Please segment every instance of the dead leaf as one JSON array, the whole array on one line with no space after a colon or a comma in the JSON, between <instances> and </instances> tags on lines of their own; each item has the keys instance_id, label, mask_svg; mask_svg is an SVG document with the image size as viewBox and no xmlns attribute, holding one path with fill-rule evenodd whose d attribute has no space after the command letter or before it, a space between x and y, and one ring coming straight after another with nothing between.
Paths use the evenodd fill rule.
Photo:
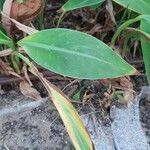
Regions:
<instances>
[{"instance_id":1,"label":"dead leaf","mask_svg":"<svg viewBox=\"0 0 150 150\"><path fill-rule=\"evenodd\" d=\"M111 30L114 30L114 28L117 24L115 19L114 14L112 2L111 0L107 0L105 4L105 8L101 9L97 14L95 18L95 20L97 20L102 26L103 27L99 28L100 29L96 31L99 32L107 32Z\"/></svg>"},{"instance_id":2,"label":"dead leaf","mask_svg":"<svg viewBox=\"0 0 150 150\"><path fill-rule=\"evenodd\" d=\"M117 25L114 15L113 11L113 7L112 0L107 0L106 2L106 6L105 6L108 13L110 17L110 19L114 25Z\"/></svg>"},{"instance_id":3,"label":"dead leaf","mask_svg":"<svg viewBox=\"0 0 150 150\"><path fill-rule=\"evenodd\" d=\"M29 83L27 81L23 81L21 82L20 83L20 90L23 95L32 99L33 99L37 100L42 99L40 94L35 88L31 87Z\"/></svg>"},{"instance_id":4,"label":"dead leaf","mask_svg":"<svg viewBox=\"0 0 150 150\"><path fill-rule=\"evenodd\" d=\"M27 66L24 62L22 69L22 70L24 74L26 79L30 85L30 86L34 86L33 85L29 77L28 72Z\"/></svg>"},{"instance_id":5,"label":"dead leaf","mask_svg":"<svg viewBox=\"0 0 150 150\"><path fill-rule=\"evenodd\" d=\"M111 79L100 80L100 84L101 83L106 86L107 86L107 87L111 85L111 92L109 92L110 95L114 95L112 94L114 93L119 90L120 92L120 89L123 93L123 96L124 100L127 105L130 104L131 104L135 97L136 93L133 88L133 86L132 82L131 82L129 77L119 77L121 78Z\"/></svg>"},{"instance_id":6,"label":"dead leaf","mask_svg":"<svg viewBox=\"0 0 150 150\"><path fill-rule=\"evenodd\" d=\"M5 15L9 17L10 17L10 16L12 5L13 0L5 0L3 7L3 13L7 14ZM2 23L5 28L8 35L12 34L11 33L11 29L12 23L11 22L7 17L3 16L2 17Z\"/></svg>"},{"instance_id":7,"label":"dead leaf","mask_svg":"<svg viewBox=\"0 0 150 150\"><path fill-rule=\"evenodd\" d=\"M1 74L4 74L8 76L11 75L15 76L23 80L23 78L21 76L14 72L13 68L7 63L5 62L1 59L0 60L0 66Z\"/></svg>"},{"instance_id":8,"label":"dead leaf","mask_svg":"<svg viewBox=\"0 0 150 150\"><path fill-rule=\"evenodd\" d=\"M11 15L10 17L24 24L31 22L40 12L43 5L42 2L42 0L26 0L26 1L22 3L18 3L16 0L14 1L13 2L11 10Z\"/></svg>"},{"instance_id":9,"label":"dead leaf","mask_svg":"<svg viewBox=\"0 0 150 150\"><path fill-rule=\"evenodd\" d=\"M10 75L9 73L10 69L8 64L6 64L1 58L0 61L0 66L1 74ZM12 70L12 69L11 68L11 70Z\"/></svg>"},{"instance_id":10,"label":"dead leaf","mask_svg":"<svg viewBox=\"0 0 150 150\"><path fill-rule=\"evenodd\" d=\"M11 0L6 0L4 5L3 12L3 26L5 26L7 33L10 37L12 35L14 30L16 30L16 29L13 23L15 23L15 25L20 29L22 30L26 27L23 27L23 24L29 24L40 12L43 6L42 0L26 0L26 1L22 3L18 3L16 0L10 1ZM31 29L29 28L27 28L26 31ZM12 24L10 21L10 19L13 22ZM8 9L10 10L7 10Z\"/></svg>"},{"instance_id":11,"label":"dead leaf","mask_svg":"<svg viewBox=\"0 0 150 150\"><path fill-rule=\"evenodd\" d=\"M9 17L5 14L2 12L1 11L2 15L3 17L4 15L4 17L9 19L10 20L15 24L18 29L30 35L37 32L39 31L35 29L27 26L17 21L16 20ZM10 35L11 37L12 31L11 29Z\"/></svg>"},{"instance_id":12,"label":"dead leaf","mask_svg":"<svg viewBox=\"0 0 150 150\"><path fill-rule=\"evenodd\" d=\"M5 49L1 51L0 52L0 57L5 57L10 55L13 51L12 49ZM20 49L18 49L20 53L25 53L24 49L20 47L18 48Z\"/></svg>"}]
</instances>

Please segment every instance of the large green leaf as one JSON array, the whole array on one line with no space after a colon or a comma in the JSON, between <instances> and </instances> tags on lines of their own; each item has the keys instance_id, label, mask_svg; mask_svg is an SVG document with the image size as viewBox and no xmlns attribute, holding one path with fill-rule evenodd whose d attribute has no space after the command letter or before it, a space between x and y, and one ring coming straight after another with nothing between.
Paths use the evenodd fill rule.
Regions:
<instances>
[{"instance_id":1,"label":"large green leaf","mask_svg":"<svg viewBox=\"0 0 150 150\"><path fill-rule=\"evenodd\" d=\"M145 65L147 77L149 83L150 85L150 41L146 40L143 36L141 39L141 43L143 55ZM141 30L147 33L149 33L149 37L150 35L150 17L148 21L148 16L146 19L142 19L141 22L141 27L140 25Z\"/></svg>"},{"instance_id":2,"label":"large green leaf","mask_svg":"<svg viewBox=\"0 0 150 150\"><path fill-rule=\"evenodd\" d=\"M23 47L30 57L36 62L42 66L50 70L60 74L66 76L84 79L90 79L111 78L119 77L121 76L134 74L137 71L133 67L128 64L116 53L109 47L105 44L99 40L87 34L78 31L66 29L62 29L56 28L58 29L50 29L41 31L25 38L21 40L18 44Z\"/></svg>"},{"instance_id":3,"label":"large green leaf","mask_svg":"<svg viewBox=\"0 0 150 150\"><path fill-rule=\"evenodd\" d=\"M140 14L150 14L150 0L112 0L119 4L123 6L124 7L128 8Z\"/></svg>"},{"instance_id":4,"label":"large green leaf","mask_svg":"<svg viewBox=\"0 0 150 150\"><path fill-rule=\"evenodd\" d=\"M13 41L8 37L0 30L0 44L4 44L12 48L13 46Z\"/></svg>"},{"instance_id":5,"label":"large green leaf","mask_svg":"<svg viewBox=\"0 0 150 150\"><path fill-rule=\"evenodd\" d=\"M73 10L79 8L90 6L98 4L103 2L106 0L68 0L63 6L63 8L62 6L63 11L68 11Z\"/></svg>"}]
</instances>

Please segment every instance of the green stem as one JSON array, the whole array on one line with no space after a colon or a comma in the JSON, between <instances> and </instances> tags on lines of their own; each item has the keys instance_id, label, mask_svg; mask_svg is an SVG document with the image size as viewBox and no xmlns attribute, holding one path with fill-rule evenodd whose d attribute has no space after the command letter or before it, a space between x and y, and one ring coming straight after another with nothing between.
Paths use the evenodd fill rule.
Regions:
<instances>
[{"instance_id":1,"label":"green stem","mask_svg":"<svg viewBox=\"0 0 150 150\"><path fill-rule=\"evenodd\" d=\"M63 18L66 13L66 11L62 11L64 12L61 14L57 23L57 27L56 25L57 29L59 27L61 22Z\"/></svg>"},{"instance_id":2,"label":"green stem","mask_svg":"<svg viewBox=\"0 0 150 150\"><path fill-rule=\"evenodd\" d=\"M146 40L150 42L150 35L147 33L139 29L129 27L125 29L125 30L129 32L133 32L140 35L141 36L143 36Z\"/></svg>"},{"instance_id":3,"label":"green stem","mask_svg":"<svg viewBox=\"0 0 150 150\"><path fill-rule=\"evenodd\" d=\"M14 53L15 57L16 56L23 60L28 66L32 68L32 66L30 60L26 57L20 53L16 51Z\"/></svg>"},{"instance_id":4,"label":"green stem","mask_svg":"<svg viewBox=\"0 0 150 150\"><path fill-rule=\"evenodd\" d=\"M11 44L11 48L13 52L11 53L10 58L12 65L14 69L17 74L20 74L20 70L19 66L20 62L19 60L14 54L15 51L18 51L17 46L16 48L14 41L12 46Z\"/></svg>"},{"instance_id":5,"label":"green stem","mask_svg":"<svg viewBox=\"0 0 150 150\"><path fill-rule=\"evenodd\" d=\"M115 45L116 40L117 38L124 29L130 25L141 20L141 16L139 16L135 18L127 21L121 25L115 33L114 36L113 36L111 41L111 45Z\"/></svg>"},{"instance_id":6,"label":"green stem","mask_svg":"<svg viewBox=\"0 0 150 150\"><path fill-rule=\"evenodd\" d=\"M42 4L43 2L42 6L43 4L42 9L39 15L39 20L40 30L44 30L45 29L44 22L44 9L45 1L47 0L42 0Z\"/></svg>"},{"instance_id":7,"label":"green stem","mask_svg":"<svg viewBox=\"0 0 150 150\"><path fill-rule=\"evenodd\" d=\"M126 34L126 39L125 37L123 48L121 52L121 55L124 59L125 56L125 52L126 54L128 42L131 36L129 35L131 34Z\"/></svg>"},{"instance_id":8,"label":"green stem","mask_svg":"<svg viewBox=\"0 0 150 150\"><path fill-rule=\"evenodd\" d=\"M16 73L19 74L20 74L20 70L18 64L16 60L16 58L13 52L10 56L11 62Z\"/></svg>"}]
</instances>

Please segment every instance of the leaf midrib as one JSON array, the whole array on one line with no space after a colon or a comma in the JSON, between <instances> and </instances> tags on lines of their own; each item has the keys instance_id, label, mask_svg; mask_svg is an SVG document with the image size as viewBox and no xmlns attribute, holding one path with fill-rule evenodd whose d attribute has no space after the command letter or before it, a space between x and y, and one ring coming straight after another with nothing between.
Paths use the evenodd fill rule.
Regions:
<instances>
[{"instance_id":1,"label":"leaf midrib","mask_svg":"<svg viewBox=\"0 0 150 150\"><path fill-rule=\"evenodd\" d=\"M24 42L21 42L21 44L22 46L26 44L26 45L31 46L33 46L39 48L43 48L48 51L51 51L49 50L54 51L55 51L67 53L72 54L72 51L70 50L66 50L68 49L61 48L54 46L50 46L43 44L39 43L41 44L33 42L26 42L28 43ZM73 53L79 56L81 56L87 58L88 58L99 61L100 63L104 63L114 68L115 68L116 71L116 67L107 61L100 59L94 56L89 55L84 53L78 52L73 51ZM123 68L122 70L124 70Z\"/></svg>"}]
</instances>

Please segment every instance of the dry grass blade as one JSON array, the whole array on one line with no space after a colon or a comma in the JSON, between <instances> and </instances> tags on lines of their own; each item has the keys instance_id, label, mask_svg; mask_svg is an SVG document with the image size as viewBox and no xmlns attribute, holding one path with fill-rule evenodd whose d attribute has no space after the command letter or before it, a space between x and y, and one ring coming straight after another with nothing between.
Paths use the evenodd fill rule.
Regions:
<instances>
[{"instance_id":1,"label":"dry grass blade","mask_svg":"<svg viewBox=\"0 0 150 150\"><path fill-rule=\"evenodd\" d=\"M8 56L14 51L11 49L5 49L1 51L0 52L0 57L3 57ZM20 53L25 53L24 49L20 47L19 50Z\"/></svg>"},{"instance_id":2,"label":"dry grass blade","mask_svg":"<svg viewBox=\"0 0 150 150\"><path fill-rule=\"evenodd\" d=\"M3 75L4 72L5 75L9 75L8 66L9 68L8 63L7 65L4 61L3 62L1 58L0 61L0 71Z\"/></svg>"},{"instance_id":3,"label":"dry grass blade","mask_svg":"<svg viewBox=\"0 0 150 150\"><path fill-rule=\"evenodd\" d=\"M110 18L113 24L116 25L117 24L113 13L113 8L112 1L111 0L107 0L106 7L106 9L110 16Z\"/></svg>"},{"instance_id":4,"label":"dry grass blade","mask_svg":"<svg viewBox=\"0 0 150 150\"><path fill-rule=\"evenodd\" d=\"M2 16L2 23L5 28L8 35L12 34L11 33L11 21L7 18L10 17L11 9L13 0L5 0L3 7L3 13L7 14L5 15L9 17Z\"/></svg>"},{"instance_id":5,"label":"dry grass blade","mask_svg":"<svg viewBox=\"0 0 150 150\"><path fill-rule=\"evenodd\" d=\"M106 9L106 10L108 14L107 13L107 18L106 22L107 26L111 28L117 25L114 15L113 7L112 2L111 0L107 0L106 3L106 7L105 5ZM105 26L106 26L106 25L105 24Z\"/></svg>"},{"instance_id":6,"label":"dry grass blade","mask_svg":"<svg viewBox=\"0 0 150 150\"><path fill-rule=\"evenodd\" d=\"M34 86L33 85L29 77L28 72L27 66L24 62L22 69L22 70L24 74L26 79L30 85L30 86Z\"/></svg>"},{"instance_id":7,"label":"dry grass blade","mask_svg":"<svg viewBox=\"0 0 150 150\"><path fill-rule=\"evenodd\" d=\"M14 19L11 18L5 14L6 13L1 12L3 17L4 17L8 19L14 23L18 29L30 35L37 32L39 31L35 29L27 26L19 22Z\"/></svg>"},{"instance_id":8,"label":"dry grass blade","mask_svg":"<svg viewBox=\"0 0 150 150\"><path fill-rule=\"evenodd\" d=\"M13 68L10 67L8 63L4 62L0 57L0 73L7 75L7 76L12 75L22 80L23 82L24 79L18 74L14 72Z\"/></svg>"},{"instance_id":9,"label":"dry grass blade","mask_svg":"<svg viewBox=\"0 0 150 150\"><path fill-rule=\"evenodd\" d=\"M108 98L111 99L114 94L118 94L116 93L121 92L123 97L121 98L123 99L118 99L119 104L120 102L124 104L128 105L132 104L134 99L136 95L136 92L134 91L132 82L131 82L129 77L119 77L121 78L111 79L105 79L100 81L100 83L101 83L106 86L111 86L111 88L108 94Z\"/></svg>"},{"instance_id":10,"label":"dry grass blade","mask_svg":"<svg viewBox=\"0 0 150 150\"><path fill-rule=\"evenodd\" d=\"M8 56L12 53L12 49L6 49L1 51L0 52L0 57L3 57Z\"/></svg>"}]
</instances>

